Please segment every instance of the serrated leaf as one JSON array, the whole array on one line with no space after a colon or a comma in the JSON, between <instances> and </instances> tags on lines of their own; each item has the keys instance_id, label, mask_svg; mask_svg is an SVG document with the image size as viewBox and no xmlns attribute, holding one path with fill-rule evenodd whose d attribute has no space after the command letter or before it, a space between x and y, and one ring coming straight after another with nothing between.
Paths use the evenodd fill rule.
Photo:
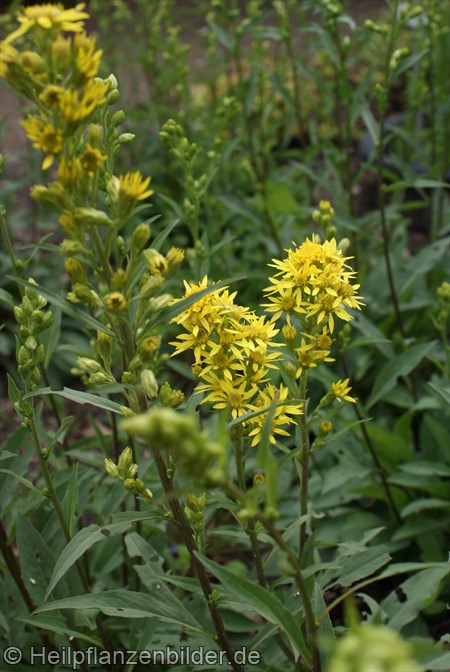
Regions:
<instances>
[{"instance_id":1,"label":"serrated leaf","mask_svg":"<svg viewBox=\"0 0 450 672\"><path fill-rule=\"evenodd\" d=\"M90 404L97 407L120 414L121 414L120 404L101 396L85 392L64 387L62 390L54 390L49 387L44 388L40 388L24 395L24 399L45 395L54 395L63 397L82 405L85 404Z\"/></svg>"},{"instance_id":2,"label":"serrated leaf","mask_svg":"<svg viewBox=\"0 0 450 672\"><path fill-rule=\"evenodd\" d=\"M369 409L395 387L400 376L407 376L433 349L436 345L436 341L433 341L425 343L417 344L404 353L398 356L386 366L376 378L371 394L366 405L366 410Z\"/></svg>"},{"instance_id":3,"label":"serrated leaf","mask_svg":"<svg viewBox=\"0 0 450 672\"><path fill-rule=\"evenodd\" d=\"M311 661L310 651L303 637L299 620L295 618L291 612L287 610L278 598L266 589L248 580L243 578L201 555L197 554L199 561L215 576L220 580L225 589L237 598L243 609L248 609L262 615L265 619L274 624L287 636L294 650L310 665Z\"/></svg>"}]
</instances>

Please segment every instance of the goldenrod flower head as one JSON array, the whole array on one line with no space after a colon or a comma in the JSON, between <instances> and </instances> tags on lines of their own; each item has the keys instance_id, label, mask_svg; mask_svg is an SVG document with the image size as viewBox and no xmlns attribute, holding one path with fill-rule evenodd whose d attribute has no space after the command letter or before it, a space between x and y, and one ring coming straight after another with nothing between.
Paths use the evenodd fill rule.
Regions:
<instances>
[{"instance_id":1,"label":"goldenrod flower head","mask_svg":"<svg viewBox=\"0 0 450 672\"><path fill-rule=\"evenodd\" d=\"M70 125L76 125L85 120L94 112L96 108L105 102L109 85L98 79L88 80L80 95L78 90L66 89L61 97L60 104L61 111L66 121Z\"/></svg>"},{"instance_id":2,"label":"goldenrod flower head","mask_svg":"<svg viewBox=\"0 0 450 672\"><path fill-rule=\"evenodd\" d=\"M349 377L343 381L340 380L332 384L331 391L333 395L338 401L342 401L343 399L352 403L356 403L356 399L350 396L349 393L352 389L349 385Z\"/></svg>"},{"instance_id":3,"label":"goldenrod flower head","mask_svg":"<svg viewBox=\"0 0 450 672\"><path fill-rule=\"evenodd\" d=\"M160 275L165 273L168 269L168 265L165 257L155 249L151 248L150 249L144 250L143 254L146 265L149 271L153 275Z\"/></svg>"},{"instance_id":4,"label":"goldenrod flower head","mask_svg":"<svg viewBox=\"0 0 450 672\"><path fill-rule=\"evenodd\" d=\"M4 41L0 42L0 78L4 78L8 79L10 77L11 73L8 67L11 63L19 63L20 53L11 45Z\"/></svg>"},{"instance_id":5,"label":"goldenrod flower head","mask_svg":"<svg viewBox=\"0 0 450 672\"><path fill-rule=\"evenodd\" d=\"M88 36L85 32L81 32L76 34L73 42L76 53L75 60L75 68L84 80L88 80L94 78L98 72L103 51L99 50L95 51L96 45L96 40L94 36Z\"/></svg>"},{"instance_id":6,"label":"goldenrod flower head","mask_svg":"<svg viewBox=\"0 0 450 672\"><path fill-rule=\"evenodd\" d=\"M144 200L149 197L155 192L151 189L148 189L151 181L150 176L144 179L140 172L136 171L137 172L128 173L119 177L119 199L126 201L137 201Z\"/></svg>"},{"instance_id":7,"label":"goldenrod flower head","mask_svg":"<svg viewBox=\"0 0 450 672\"><path fill-rule=\"evenodd\" d=\"M319 433L320 435L324 435L328 433L333 429L333 425L330 421L326 420L323 420L320 425L319 429Z\"/></svg>"},{"instance_id":8,"label":"goldenrod flower head","mask_svg":"<svg viewBox=\"0 0 450 672\"><path fill-rule=\"evenodd\" d=\"M51 124L40 118L29 114L28 117L20 122L24 128L28 137L33 143L34 147L40 149L48 155L41 166L44 170L48 169L52 164L55 156L61 152L62 148L62 135L60 130L55 128Z\"/></svg>"},{"instance_id":9,"label":"goldenrod flower head","mask_svg":"<svg viewBox=\"0 0 450 672\"><path fill-rule=\"evenodd\" d=\"M152 358L156 354L160 347L161 343L161 337L158 333L158 335L148 336L138 345L138 349L142 356L146 358Z\"/></svg>"},{"instance_id":10,"label":"goldenrod flower head","mask_svg":"<svg viewBox=\"0 0 450 672\"><path fill-rule=\"evenodd\" d=\"M23 52L19 55L19 64L23 69L25 71L32 75L36 76L39 78L45 71L46 66L43 58L36 52L27 50Z\"/></svg>"},{"instance_id":11,"label":"goldenrod flower head","mask_svg":"<svg viewBox=\"0 0 450 672\"><path fill-rule=\"evenodd\" d=\"M232 418L236 418L247 413L251 409L250 400L254 395L257 390L256 385L249 385L246 378L237 378L231 381L225 378L221 379L212 371L206 378L208 382L199 384L198 390L211 392L202 400L202 403L212 403L214 409L230 409Z\"/></svg>"},{"instance_id":12,"label":"goldenrod flower head","mask_svg":"<svg viewBox=\"0 0 450 672\"><path fill-rule=\"evenodd\" d=\"M168 265L168 269L171 273L177 270L183 261L185 254L184 250L180 248L175 247L171 247L166 255L166 260Z\"/></svg>"},{"instance_id":13,"label":"goldenrod flower head","mask_svg":"<svg viewBox=\"0 0 450 672\"><path fill-rule=\"evenodd\" d=\"M81 173L81 164L79 159L66 160L64 156L60 162L58 168L58 177L61 182L66 186L73 186L77 181Z\"/></svg>"},{"instance_id":14,"label":"goldenrod flower head","mask_svg":"<svg viewBox=\"0 0 450 672\"><path fill-rule=\"evenodd\" d=\"M64 264L65 268L69 275L71 279L75 282L86 283L87 277L85 269L82 263L78 260L72 257L70 257L65 260Z\"/></svg>"},{"instance_id":15,"label":"goldenrod flower head","mask_svg":"<svg viewBox=\"0 0 450 672\"><path fill-rule=\"evenodd\" d=\"M115 311L121 311L125 310L126 306L126 300L124 295L120 292L110 292L105 298L105 302L108 308Z\"/></svg>"},{"instance_id":16,"label":"goldenrod flower head","mask_svg":"<svg viewBox=\"0 0 450 672\"><path fill-rule=\"evenodd\" d=\"M282 330L283 336L286 342L290 344L295 343L297 335L297 330L294 326L290 324L287 324L283 326Z\"/></svg>"},{"instance_id":17,"label":"goldenrod flower head","mask_svg":"<svg viewBox=\"0 0 450 672\"><path fill-rule=\"evenodd\" d=\"M80 162L82 169L90 175L93 175L101 166L105 160L106 160L107 156L102 154L99 149L93 147L87 142L86 148L84 152L80 158Z\"/></svg>"},{"instance_id":18,"label":"goldenrod flower head","mask_svg":"<svg viewBox=\"0 0 450 672\"><path fill-rule=\"evenodd\" d=\"M51 84L48 84L39 95L39 99L45 107L50 108L54 108L59 107L59 105L64 89L63 87Z\"/></svg>"},{"instance_id":19,"label":"goldenrod flower head","mask_svg":"<svg viewBox=\"0 0 450 672\"><path fill-rule=\"evenodd\" d=\"M282 385L277 387L269 383L263 390L260 390L253 406L254 411L267 407L268 411L250 419L249 424L253 429L249 432L249 436L253 437L251 445L256 446L260 442L269 410L271 406L274 402L283 402L287 400L288 394L288 388ZM275 434L283 436L289 436L289 432L281 427L287 424L296 424L296 420L294 416L303 414L303 404L298 404L282 403L274 409L269 439L272 444L276 444Z\"/></svg>"},{"instance_id":20,"label":"goldenrod flower head","mask_svg":"<svg viewBox=\"0 0 450 672\"><path fill-rule=\"evenodd\" d=\"M47 33L53 37L60 31L80 32L83 28L84 20L90 16L84 11L85 3L80 3L71 9L65 9L61 3L46 3L25 8L22 13L16 16L21 26L6 38L6 42L11 42L27 32L31 29Z\"/></svg>"},{"instance_id":21,"label":"goldenrod flower head","mask_svg":"<svg viewBox=\"0 0 450 672\"><path fill-rule=\"evenodd\" d=\"M287 250L287 257L283 260L274 259L272 265L277 271L274 277L270 278L271 285L264 290L271 304L263 304L269 312L274 312L273 320L283 315L289 325L293 315L296 314L311 324L312 317L318 325L323 323L332 332L334 328L334 316L349 322L352 318L346 309L351 308L360 309L362 304L356 292L360 285L352 285L350 281L356 275L347 264L349 257L343 257L342 252L337 246L335 238L320 243L316 236L293 249Z\"/></svg>"}]
</instances>

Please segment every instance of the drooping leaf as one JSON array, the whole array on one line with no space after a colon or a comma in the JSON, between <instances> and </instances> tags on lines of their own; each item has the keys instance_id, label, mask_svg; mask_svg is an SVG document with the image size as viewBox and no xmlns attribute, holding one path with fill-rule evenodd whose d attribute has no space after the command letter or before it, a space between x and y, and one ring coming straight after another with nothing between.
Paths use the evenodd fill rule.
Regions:
<instances>
[{"instance_id":1,"label":"drooping leaf","mask_svg":"<svg viewBox=\"0 0 450 672\"><path fill-rule=\"evenodd\" d=\"M207 569L220 580L225 589L235 597L243 608L260 614L270 622L277 625L288 638L292 647L309 665L311 660L309 649L303 637L299 621L284 606L278 598L266 589L248 580L243 578L199 554L198 558Z\"/></svg>"},{"instance_id":2,"label":"drooping leaf","mask_svg":"<svg viewBox=\"0 0 450 672\"><path fill-rule=\"evenodd\" d=\"M367 577L373 574L390 560L391 557L386 546L381 545L371 548L369 548L354 555L341 563L342 571L337 583L345 587L352 585L355 582Z\"/></svg>"}]
</instances>

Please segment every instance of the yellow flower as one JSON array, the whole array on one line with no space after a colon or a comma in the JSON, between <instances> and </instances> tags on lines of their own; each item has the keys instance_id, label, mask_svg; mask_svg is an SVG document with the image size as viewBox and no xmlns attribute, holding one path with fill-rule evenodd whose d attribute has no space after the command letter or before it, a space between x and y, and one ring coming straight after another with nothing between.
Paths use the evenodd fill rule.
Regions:
<instances>
[{"instance_id":1,"label":"yellow flower","mask_svg":"<svg viewBox=\"0 0 450 672\"><path fill-rule=\"evenodd\" d=\"M60 109L67 123L75 125L83 121L91 115L95 110L99 106L106 100L106 95L109 85L99 80L89 80L83 90L80 97L78 91L66 89L60 99Z\"/></svg>"},{"instance_id":2,"label":"yellow flower","mask_svg":"<svg viewBox=\"0 0 450 672\"><path fill-rule=\"evenodd\" d=\"M58 178L64 185L69 186L74 185L78 179L81 173L81 165L79 159L66 160L63 156L60 162L58 168Z\"/></svg>"},{"instance_id":3,"label":"yellow flower","mask_svg":"<svg viewBox=\"0 0 450 672\"><path fill-rule=\"evenodd\" d=\"M139 171L128 173L119 177L119 198L128 201L137 201L144 200L149 197L155 192L151 189L147 189L151 181L150 176L144 179Z\"/></svg>"},{"instance_id":4,"label":"yellow flower","mask_svg":"<svg viewBox=\"0 0 450 672\"><path fill-rule=\"evenodd\" d=\"M125 310L126 306L126 300L124 295L120 292L110 292L105 298L105 302L109 309L116 311L121 311Z\"/></svg>"},{"instance_id":5,"label":"yellow flower","mask_svg":"<svg viewBox=\"0 0 450 672\"><path fill-rule=\"evenodd\" d=\"M99 149L93 147L87 142L86 149L80 158L81 168L90 175L92 175L101 167L102 163L106 160L107 156L102 154Z\"/></svg>"},{"instance_id":6,"label":"yellow flower","mask_svg":"<svg viewBox=\"0 0 450 672\"><path fill-rule=\"evenodd\" d=\"M94 78L98 72L103 51L99 50L95 51L96 45L96 40L94 36L87 36L85 32L80 32L74 36L74 46L76 51L75 62L75 67L78 73L86 80Z\"/></svg>"},{"instance_id":7,"label":"yellow flower","mask_svg":"<svg viewBox=\"0 0 450 672\"><path fill-rule=\"evenodd\" d=\"M247 379L239 379L231 381L227 379L219 379L217 375L211 372L208 378L208 383L199 385L197 389L205 391L212 390L203 400L202 403L213 403L213 408L218 409L223 409L227 408L231 409L231 414L232 418L236 418L247 413L251 409L249 402L256 392L256 386L252 385L247 390L248 384Z\"/></svg>"},{"instance_id":8,"label":"yellow flower","mask_svg":"<svg viewBox=\"0 0 450 672\"><path fill-rule=\"evenodd\" d=\"M54 156L60 153L62 149L62 135L60 131L42 119L29 114L26 119L20 122L25 129L27 135L32 142L34 147L40 149L48 154L41 167L45 170L50 167L53 162Z\"/></svg>"},{"instance_id":9,"label":"yellow flower","mask_svg":"<svg viewBox=\"0 0 450 672\"><path fill-rule=\"evenodd\" d=\"M56 85L48 84L39 95L39 99L45 107L49 108L53 108L58 107L63 93L64 92L64 88Z\"/></svg>"},{"instance_id":10,"label":"yellow flower","mask_svg":"<svg viewBox=\"0 0 450 672\"><path fill-rule=\"evenodd\" d=\"M323 420L320 425L319 428L319 433L320 435L324 435L328 433L333 429L333 425L330 421L326 420Z\"/></svg>"},{"instance_id":11,"label":"yellow flower","mask_svg":"<svg viewBox=\"0 0 450 672\"><path fill-rule=\"evenodd\" d=\"M182 325L196 337L201 328L207 334L206 341L219 318L220 312L219 307L216 300L220 290L213 291L202 297L178 315L173 318L172 321ZM205 276L199 284L191 284L184 280L185 292L183 299L188 297L207 288L208 284L207 276ZM180 299L176 299L174 303L180 301Z\"/></svg>"},{"instance_id":12,"label":"yellow flower","mask_svg":"<svg viewBox=\"0 0 450 672\"><path fill-rule=\"evenodd\" d=\"M25 8L17 18L20 24L19 28L8 36L5 41L8 43L13 41L31 29L35 29L46 32L52 32L54 37L57 32L63 31L80 32L83 28L84 20L90 16L84 11L85 3L80 3L71 9L65 9L61 3L54 4L46 3Z\"/></svg>"},{"instance_id":13,"label":"yellow flower","mask_svg":"<svg viewBox=\"0 0 450 672\"><path fill-rule=\"evenodd\" d=\"M356 403L356 399L350 396L349 393L352 389L349 385L349 377L343 381L340 380L332 384L331 392L338 401L342 401L343 399L352 403Z\"/></svg>"},{"instance_id":14,"label":"yellow flower","mask_svg":"<svg viewBox=\"0 0 450 672\"><path fill-rule=\"evenodd\" d=\"M272 444L276 444L275 434L283 436L290 436L289 432L281 427L288 424L297 424L294 416L303 414L303 404L297 404L283 403L275 407L272 420L269 439ZM267 384L264 390L260 391L256 400L253 405L253 410L259 410L266 407L269 409L274 402L283 402L287 400L288 394L288 388L282 385L278 388L271 384ZM253 437L251 445L256 446L261 440L264 427L268 413L263 413L249 420L249 425L254 427L249 433L249 436Z\"/></svg>"},{"instance_id":15,"label":"yellow flower","mask_svg":"<svg viewBox=\"0 0 450 672\"><path fill-rule=\"evenodd\" d=\"M15 63L19 62L20 54L12 45L6 43L6 41L0 42L0 78L4 78L8 79L11 75L11 73L8 67L10 63Z\"/></svg>"}]
</instances>

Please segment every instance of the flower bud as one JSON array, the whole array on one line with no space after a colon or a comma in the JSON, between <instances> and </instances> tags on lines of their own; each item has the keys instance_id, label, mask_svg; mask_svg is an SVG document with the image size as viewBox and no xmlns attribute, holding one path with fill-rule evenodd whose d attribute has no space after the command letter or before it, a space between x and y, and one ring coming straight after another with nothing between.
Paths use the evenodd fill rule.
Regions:
<instances>
[{"instance_id":1,"label":"flower bud","mask_svg":"<svg viewBox=\"0 0 450 672\"><path fill-rule=\"evenodd\" d=\"M144 389L149 399L154 399L158 394L158 385L154 374L152 370L148 369L141 372L141 382Z\"/></svg>"},{"instance_id":2,"label":"flower bud","mask_svg":"<svg viewBox=\"0 0 450 672\"><path fill-rule=\"evenodd\" d=\"M149 225L145 223L140 223L135 229L133 233L131 241L131 245L132 249L138 251L144 247L150 239L151 235L151 229Z\"/></svg>"},{"instance_id":3,"label":"flower bud","mask_svg":"<svg viewBox=\"0 0 450 672\"><path fill-rule=\"evenodd\" d=\"M83 226L111 225L112 223L110 219L105 212L94 208L80 207L75 209L74 216L76 222Z\"/></svg>"},{"instance_id":4,"label":"flower bud","mask_svg":"<svg viewBox=\"0 0 450 672\"><path fill-rule=\"evenodd\" d=\"M119 476L119 472L118 468L112 460L108 458L107 457L104 461L104 465L105 469L109 476L116 478L120 477Z\"/></svg>"},{"instance_id":5,"label":"flower bud","mask_svg":"<svg viewBox=\"0 0 450 672\"><path fill-rule=\"evenodd\" d=\"M164 256L160 254L157 250L151 248L147 250L144 250L143 254L145 262L149 271L153 275L159 275L164 273L168 270L168 265L166 260Z\"/></svg>"}]
</instances>

